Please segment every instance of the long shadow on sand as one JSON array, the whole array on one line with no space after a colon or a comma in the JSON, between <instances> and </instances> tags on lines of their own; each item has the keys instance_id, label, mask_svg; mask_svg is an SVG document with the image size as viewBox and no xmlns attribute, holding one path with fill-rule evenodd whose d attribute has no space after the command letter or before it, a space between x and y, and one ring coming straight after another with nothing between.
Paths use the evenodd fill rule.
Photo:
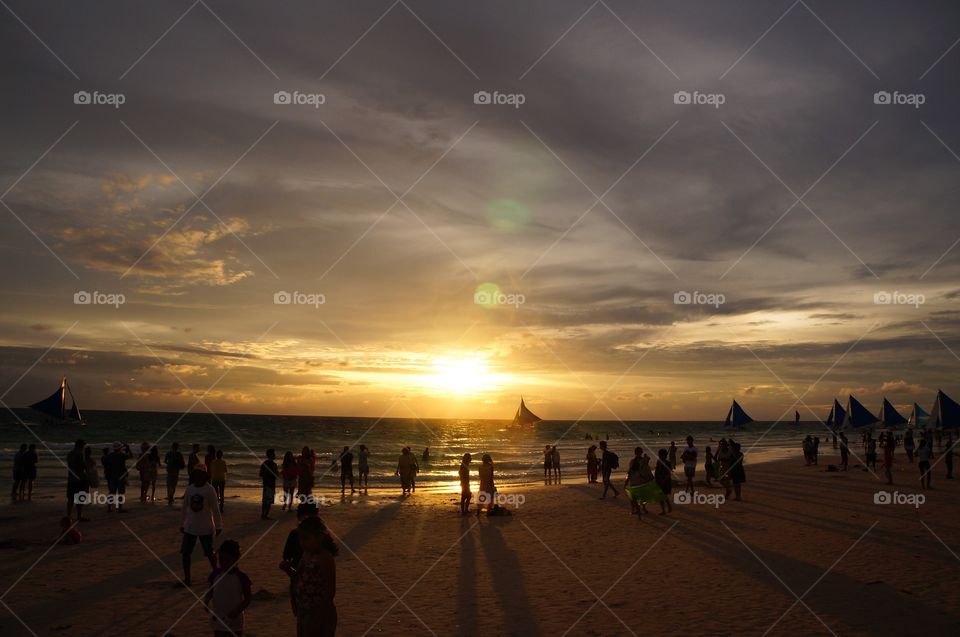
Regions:
<instances>
[{"instance_id":1,"label":"long shadow on sand","mask_svg":"<svg viewBox=\"0 0 960 637\"><path fill-rule=\"evenodd\" d=\"M803 600L817 614L838 617L847 625L877 634L913 635L920 625L924 635L939 636L955 635L959 618L920 602L913 596L899 592L883 581L867 585L834 570L824 576L822 566L754 546L750 547L763 562L762 564L723 528L717 531L688 524L679 524L671 539L693 545L759 582L776 587L782 586L767 569L768 567L789 585L797 595L802 595L819 577L824 577ZM794 602L792 595L784 588L782 602L763 601L759 602L770 606L771 623ZM781 622L781 626L788 626L791 615L809 613L802 605L797 604ZM836 547L838 556L845 547ZM857 550L866 550L862 545Z\"/></svg>"},{"instance_id":2,"label":"long shadow on sand","mask_svg":"<svg viewBox=\"0 0 960 637\"><path fill-rule=\"evenodd\" d=\"M477 635L478 604L476 583L477 579L475 535L472 531L464 535L460 543L460 560L457 585L456 634L468 636ZM466 532L472 522L472 516L466 516L462 518L461 533Z\"/></svg>"},{"instance_id":3,"label":"long shadow on sand","mask_svg":"<svg viewBox=\"0 0 960 637\"><path fill-rule=\"evenodd\" d=\"M509 634L535 637L543 634L529 599L524 580L524 572L515 551L504 540L500 527L504 524L511 524L511 517L486 519L482 520L478 526L480 540L488 565L494 589L502 610L503 626L509 626Z\"/></svg>"}]
</instances>

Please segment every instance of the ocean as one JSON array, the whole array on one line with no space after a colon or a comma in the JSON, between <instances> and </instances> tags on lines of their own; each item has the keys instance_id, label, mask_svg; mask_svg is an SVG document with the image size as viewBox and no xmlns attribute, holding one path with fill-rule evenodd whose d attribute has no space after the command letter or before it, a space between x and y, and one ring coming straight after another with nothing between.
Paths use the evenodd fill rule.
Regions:
<instances>
[{"instance_id":1,"label":"ocean","mask_svg":"<svg viewBox=\"0 0 960 637\"><path fill-rule=\"evenodd\" d=\"M40 459L37 481L43 485L66 483L66 470L51 454L64 458L78 436L94 447L96 457L116 440L128 443L136 454L144 441L158 444L162 457L174 441L186 455L193 443L222 449L229 468L228 483L231 487L259 487L258 469L267 448L275 448L279 461L287 450L297 453L306 445L318 453L317 476L328 474L319 484L332 486L340 473L329 469L342 447L364 444L370 449L370 487L400 487L394 473L401 448L408 445L418 457L429 446L431 461L419 463L418 488L455 489L460 458L469 451L477 463L481 454L489 453L494 461L497 483L504 485L542 481L544 445L558 445L564 478L583 479L587 447L603 437L620 457L623 470L637 445L652 454L674 441L682 451L686 435L693 435L702 457L705 447L724 437L732 436L743 445L747 470L751 464L800 455L801 439L808 434L817 435L829 446L827 433L819 422L752 423L740 431L724 430L720 422L644 421L544 421L527 429L508 429L509 421L492 420L329 417L192 413L113 411L85 411L86 426L43 424L33 412L19 409L0 415L0 470L9 476L12 457L21 443L37 443Z\"/></svg>"}]
</instances>

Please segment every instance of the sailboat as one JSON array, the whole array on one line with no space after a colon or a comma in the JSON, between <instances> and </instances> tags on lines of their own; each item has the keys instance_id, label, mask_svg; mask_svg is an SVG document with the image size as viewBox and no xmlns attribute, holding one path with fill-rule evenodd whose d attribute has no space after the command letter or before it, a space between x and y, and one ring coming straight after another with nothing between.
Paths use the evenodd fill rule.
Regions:
<instances>
[{"instance_id":1,"label":"sailboat","mask_svg":"<svg viewBox=\"0 0 960 637\"><path fill-rule=\"evenodd\" d=\"M543 420L527 408L521 396L521 401L518 409L509 427L519 427L532 425Z\"/></svg>"},{"instance_id":2,"label":"sailboat","mask_svg":"<svg viewBox=\"0 0 960 637\"><path fill-rule=\"evenodd\" d=\"M900 414L888 400L884 396L883 400L882 407L878 416L878 419L883 426L890 429L896 428L898 426L906 424L907 420Z\"/></svg>"},{"instance_id":3,"label":"sailboat","mask_svg":"<svg viewBox=\"0 0 960 637\"><path fill-rule=\"evenodd\" d=\"M63 377L59 387L48 397L29 406L30 408L47 416L60 424L76 423L83 424L78 404L67 381L66 377ZM66 397L68 393L72 404L68 410L66 407Z\"/></svg>"},{"instance_id":4,"label":"sailboat","mask_svg":"<svg viewBox=\"0 0 960 637\"><path fill-rule=\"evenodd\" d=\"M835 398L833 406L826 420L825 424L831 431L836 432L843 426L846 415L845 410Z\"/></svg>"},{"instance_id":5,"label":"sailboat","mask_svg":"<svg viewBox=\"0 0 960 637\"><path fill-rule=\"evenodd\" d=\"M933 429L955 429L960 428L960 405L939 389L933 406L930 411L930 415L926 426Z\"/></svg>"},{"instance_id":6,"label":"sailboat","mask_svg":"<svg viewBox=\"0 0 960 637\"><path fill-rule=\"evenodd\" d=\"M913 428L922 429L926 427L930 414L924 410L915 402L914 402L912 411L908 420L908 426Z\"/></svg>"},{"instance_id":7,"label":"sailboat","mask_svg":"<svg viewBox=\"0 0 960 637\"><path fill-rule=\"evenodd\" d=\"M743 409L736 400L733 400L732 404L724 421L723 428L732 428L738 430L748 423L753 422L753 420Z\"/></svg>"},{"instance_id":8,"label":"sailboat","mask_svg":"<svg viewBox=\"0 0 960 637\"><path fill-rule=\"evenodd\" d=\"M843 424L843 429L857 429L874 425L880 421L852 395L848 395L847 416Z\"/></svg>"}]
</instances>

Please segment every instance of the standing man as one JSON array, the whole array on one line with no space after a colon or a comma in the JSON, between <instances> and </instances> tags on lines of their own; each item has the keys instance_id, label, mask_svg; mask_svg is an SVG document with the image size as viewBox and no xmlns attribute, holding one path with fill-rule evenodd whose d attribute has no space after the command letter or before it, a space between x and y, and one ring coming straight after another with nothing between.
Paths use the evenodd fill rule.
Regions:
<instances>
[{"instance_id":1,"label":"standing man","mask_svg":"<svg viewBox=\"0 0 960 637\"><path fill-rule=\"evenodd\" d=\"M67 517L72 520L72 512L75 503L77 511L77 521L86 521L82 516L82 507L87 498L88 483L86 479L86 465L84 454L85 442L81 439L77 439L73 449L67 454Z\"/></svg>"},{"instance_id":2,"label":"standing man","mask_svg":"<svg viewBox=\"0 0 960 637\"><path fill-rule=\"evenodd\" d=\"M340 477L341 485L341 493L345 493L345 486L348 480L351 487L351 494L355 493L353 470L353 455L350 451L348 446L344 446L340 458L340 465L341 473Z\"/></svg>"},{"instance_id":3,"label":"standing man","mask_svg":"<svg viewBox=\"0 0 960 637\"><path fill-rule=\"evenodd\" d=\"M687 481L687 487L690 494L694 494L694 479L697 461L697 449L694 445L694 440L692 436L687 436L686 440L687 446L681 454L681 460L684 465L684 471Z\"/></svg>"},{"instance_id":4,"label":"standing man","mask_svg":"<svg viewBox=\"0 0 960 637\"><path fill-rule=\"evenodd\" d=\"M23 482L23 457L27 452L28 448L27 444L21 444L19 449L15 454L13 460L13 484L11 496L13 501L17 501L20 496L20 488Z\"/></svg>"},{"instance_id":5,"label":"standing man","mask_svg":"<svg viewBox=\"0 0 960 637\"><path fill-rule=\"evenodd\" d=\"M545 445L544 454L544 475L545 485L551 477L552 463L553 454L552 456L552 450L550 445Z\"/></svg>"},{"instance_id":6,"label":"standing man","mask_svg":"<svg viewBox=\"0 0 960 637\"><path fill-rule=\"evenodd\" d=\"M278 477L279 469L275 461L275 451L271 448L266 451L267 460L262 463L260 468L259 475L262 481L262 493L261 520L269 520L269 514L270 508L275 499L276 482Z\"/></svg>"},{"instance_id":7,"label":"standing man","mask_svg":"<svg viewBox=\"0 0 960 637\"><path fill-rule=\"evenodd\" d=\"M108 476L108 483L109 493L111 497L108 501L108 512L112 511L114 504L118 513L124 513L123 505L125 501L125 494L128 471L126 464L127 460L133 458L129 445L116 441L112 445L113 451L106 457L106 472Z\"/></svg>"},{"instance_id":8,"label":"standing man","mask_svg":"<svg viewBox=\"0 0 960 637\"><path fill-rule=\"evenodd\" d=\"M200 449L200 445L195 442L192 446L192 451L189 457L187 462L188 478L192 479L194 469L197 465L201 463L199 456Z\"/></svg>"},{"instance_id":9,"label":"standing man","mask_svg":"<svg viewBox=\"0 0 960 637\"><path fill-rule=\"evenodd\" d=\"M186 488L183 500L180 529L182 534L181 552L184 583L189 586L191 582L191 555L199 538L202 549L212 568L217 568L213 550L213 535L219 536L222 531L222 518L218 503L218 496L215 489L208 481L208 471L205 465L197 463L191 475L192 483Z\"/></svg>"},{"instance_id":10,"label":"standing man","mask_svg":"<svg viewBox=\"0 0 960 637\"><path fill-rule=\"evenodd\" d=\"M559 485L561 478L560 455L559 451L556 445L552 445L551 458L553 469L553 473Z\"/></svg>"},{"instance_id":11,"label":"standing man","mask_svg":"<svg viewBox=\"0 0 960 637\"><path fill-rule=\"evenodd\" d=\"M952 432L948 432L944 461L947 472L946 479L953 479L953 464L954 446L955 444Z\"/></svg>"},{"instance_id":12,"label":"standing man","mask_svg":"<svg viewBox=\"0 0 960 637\"><path fill-rule=\"evenodd\" d=\"M470 465L472 458L471 453L464 453L461 464L458 472L461 485L460 510L461 517L469 515L469 506L472 498L472 494L470 490Z\"/></svg>"},{"instance_id":13,"label":"standing man","mask_svg":"<svg viewBox=\"0 0 960 637\"><path fill-rule=\"evenodd\" d=\"M842 431L840 434L840 449L841 465L844 471L848 470L849 449L848 445L848 441L844 433Z\"/></svg>"},{"instance_id":14,"label":"standing man","mask_svg":"<svg viewBox=\"0 0 960 637\"><path fill-rule=\"evenodd\" d=\"M183 455L179 450L179 444L174 442L165 457L165 463L167 474L166 486L167 490L167 498L168 506L172 507L179 478L179 472L185 468L185 463Z\"/></svg>"},{"instance_id":15,"label":"standing man","mask_svg":"<svg viewBox=\"0 0 960 637\"><path fill-rule=\"evenodd\" d=\"M613 470L619 467L618 455L607 449L607 441L603 440L599 442L602 451L601 462L601 470L603 486L604 486L603 493L600 499L605 499L608 489L612 489L614 493L614 497L618 497L619 493L611 481L611 474Z\"/></svg>"}]
</instances>

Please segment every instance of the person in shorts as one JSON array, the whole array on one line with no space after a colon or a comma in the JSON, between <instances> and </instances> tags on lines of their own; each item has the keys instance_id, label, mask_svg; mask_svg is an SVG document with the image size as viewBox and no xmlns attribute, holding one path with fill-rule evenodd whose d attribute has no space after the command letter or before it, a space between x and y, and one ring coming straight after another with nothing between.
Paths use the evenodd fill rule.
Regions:
<instances>
[{"instance_id":1,"label":"person in shorts","mask_svg":"<svg viewBox=\"0 0 960 637\"><path fill-rule=\"evenodd\" d=\"M82 516L82 510L88 496L89 485L86 479L86 464L84 456L85 441L78 439L75 443L74 447L67 455L67 487L66 491L67 503L67 518L72 521L73 509L76 505L77 521L86 521Z\"/></svg>"},{"instance_id":2,"label":"person in shorts","mask_svg":"<svg viewBox=\"0 0 960 637\"><path fill-rule=\"evenodd\" d=\"M213 569L217 566L213 551L213 535L219 536L222 531L222 520L217 492L208 480L209 476L207 467L201 463L194 467L192 482L185 490L181 512L181 524L180 528L182 535L181 552L184 582L188 587L191 583L191 555L199 539L204 554Z\"/></svg>"},{"instance_id":3,"label":"person in shorts","mask_svg":"<svg viewBox=\"0 0 960 637\"><path fill-rule=\"evenodd\" d=\"M692 495L694 492L694 478L696 470L697 458L698 451L694 444L694 440L692 436L687 436L686 440L687 446L681 454L681 460L684 465L684 473L687 480L687 486L688 490Z\"/></svg>"},{"instance_id":4,"label":"person in shorts","mask_svg":"<svg viewBox=\"0 0 960 637\"><path fill-rule=\"evenodd\" d=\"M918 466L921 476L921 485L922 489L931 489L931 479L932 475L931 468L931 447L926 439L922 439L916 453L918 461Z\"/></svg>"}]
</instances>

